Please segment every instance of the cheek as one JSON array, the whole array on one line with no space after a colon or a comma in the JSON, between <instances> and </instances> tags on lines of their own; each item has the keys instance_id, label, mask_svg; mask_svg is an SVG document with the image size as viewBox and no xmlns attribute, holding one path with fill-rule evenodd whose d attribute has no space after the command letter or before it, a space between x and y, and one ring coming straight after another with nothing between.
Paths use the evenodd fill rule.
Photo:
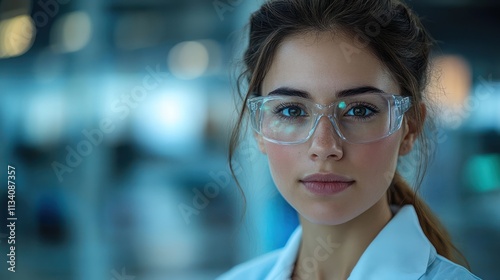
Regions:
<instances>
[{"instance_id":1,"label":"cheek","mask_svg":"<svg viewBox=\"0 0 500 280\"><path fill-rule=\"evenodd\" d=\"M278 187L283 186L289 185L294 179L293 174L295 174L294 171L299 169L299 163L304 161L299 159L303 159L304 155L298 145L280 145L268 142L265 145L267 155L269 163L270 171L275 183Z\"/></svg>"},{"instance_id":2,"label":"cheek","mask_svg":"<svg viewBox=\"0 0 500 280\"><path fill-rule=\"evenodd\" d=\"M360 175L362 180L367 182L375 180L381 182L388 186L390 183L394 174L397 164L399 149L399 138L395 135L394 135L377 142L368 144L360 145L354 149L351 149L351 153L349 155L354 166L358 167L360 172L356 172L359 177Z\"/></svg>"}]
</instances>

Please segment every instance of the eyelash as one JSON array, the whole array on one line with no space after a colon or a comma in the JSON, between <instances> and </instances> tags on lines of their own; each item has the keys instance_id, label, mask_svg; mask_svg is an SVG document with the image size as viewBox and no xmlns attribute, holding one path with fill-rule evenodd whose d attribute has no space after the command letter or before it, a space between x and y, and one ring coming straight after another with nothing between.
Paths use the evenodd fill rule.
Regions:
<instances>
[{"instance_id":1,"label":"eyelash","mask_svg":"<svg viewBox=\"0 0 500 280\"><path fill-rule=\"evenodd\" d=\"M282 110L288 109L292 107L295 107L305 112L305 111L301 105L296 103L281 103L273 109L273 114L278 115L278 117L287 120L295 117L292 117L284 116L282 112L284 111ZM306 115L299 117L304 117L308 116L306 112Z\"/></svg>"},{"instance_id":2,"label":"eyelash","mask_svg":"<svg viewBox=\"0 0 500 280\"><path fill-rule=\"evenodd\" d=\"M357 103L350 104L348 109L345 110L345 112L348 112L355 107L359 107L360 106L365 107L371 111L373 112L369 115L365 117L355 116L350 116L348 117L354 118L358 120L367 120L379 113L379 112L378 108L370 104L361 102L355 102Z\"/></svg>"},{"instance_id":3,"label":"eyelash","mask_svg":"<svg viewBox=\"0 0 500 280\"><path fill-rule=\"evenodd\" d=\"M357 120L367 120L379 113L379 112L378 108L372 105L372 104L360 102L355 102L357 103L353 103L349 104L349 108L344 111L347 112L356 107L361 106L366 108L373 112L369 115L365 117L355 116L348 116ZM294 103L281 103L273 109L273 113L284 119L289 119L293 117L287 117L282 114L283 110L287 109L291 107L296 107L303 111L305 111L300 104ZM304 116L300 116L303 117L307 116L307 114Z\"/></svg>"}]
</instances>

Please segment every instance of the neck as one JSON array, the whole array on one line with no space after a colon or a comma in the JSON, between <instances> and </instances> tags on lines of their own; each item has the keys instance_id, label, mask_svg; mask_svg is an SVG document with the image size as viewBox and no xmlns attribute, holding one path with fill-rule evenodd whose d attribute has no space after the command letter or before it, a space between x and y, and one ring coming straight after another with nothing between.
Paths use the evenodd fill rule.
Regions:
<instances>
[{"instance_id":1,"label":"neck","mask_svg":"<svg viewBox=\"0 0 500 280\"><path fill-rule=\"evenodd\" d=\"M388 222L393 217L386 199L381 199L380 201L360 215L353 219L345 223L338 225L333 225L313 224L301 216L299 217L303 233L299 252L294 269L294 279L347 279L361 256L368 246Z\"/></svg>"}]
</instances>

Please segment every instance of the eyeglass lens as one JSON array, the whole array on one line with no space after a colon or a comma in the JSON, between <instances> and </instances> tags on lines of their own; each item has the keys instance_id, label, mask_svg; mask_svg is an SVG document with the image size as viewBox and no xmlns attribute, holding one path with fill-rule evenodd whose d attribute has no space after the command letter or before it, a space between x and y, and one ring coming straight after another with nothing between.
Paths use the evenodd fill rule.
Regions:
<instances>
[{"instance_id":1,"label":"eyeglass lens","mask_svg":"<svg viewBox=\"0 0 500 280\"><path fill-rule=\"evenodd\" d=\"M305 140L311 135L321 116L327 116L333 121L343 137L350 142L358 143L372 141L387 136L391 129L391 102L387 97L376 94L362 94L343 98L338 100L330 106L324 106L318 105L310 100L299 97L282 96L265 100L260 108L261 134L270 139L281 142L288 143L300 142Z\"/></svg>"}]
</instances>

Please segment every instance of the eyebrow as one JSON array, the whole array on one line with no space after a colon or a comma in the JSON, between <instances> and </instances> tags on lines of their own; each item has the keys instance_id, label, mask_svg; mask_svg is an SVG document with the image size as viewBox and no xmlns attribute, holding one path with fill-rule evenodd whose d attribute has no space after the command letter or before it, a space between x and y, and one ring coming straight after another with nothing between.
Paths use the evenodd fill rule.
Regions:
<instances>
[{"instance_id":1,"label":"eyebrow","mask_svg":"<svg viewBox=\"0 0 500 280\"><path fill-rule=\"evenodd\" d=\"M344 90L338 92L337 95L338 98L342 97L346 97L370 92L375 93L385 93L384 91L378 88L371 86L360 86L362 87L357 87ZM310 94L306 91L291 88L287 87L281 87L269 92L268 96L274 95L289 96L295 96L304 98L311 99Z\"/></svg>"},{"instance_id":2,"label":"eyebrow","mask_svg":"<svg viewBox=\"0 0 500 280\"><path fill-rule=\"evenodd\" d=\"M360 94L372 92L370 93L384 93L384 91L378 88L371 86L361 86L363 87L359 87L343 90L339 92L338 91L337 97L346 97L355 95Z\"/></svg>"},{"instance_id":3,"label":"eyebrow","mask_svg":"<svg viewBox=\"0 0 500 280\"><path fill-rule=\"evenodd\" d=\"M309 93L305 91L291 88L287 87L281 87L269 92L268 96L274 95L287 96L294 96L311 99L311 97Z\"/></svg>"}]
</instances>

